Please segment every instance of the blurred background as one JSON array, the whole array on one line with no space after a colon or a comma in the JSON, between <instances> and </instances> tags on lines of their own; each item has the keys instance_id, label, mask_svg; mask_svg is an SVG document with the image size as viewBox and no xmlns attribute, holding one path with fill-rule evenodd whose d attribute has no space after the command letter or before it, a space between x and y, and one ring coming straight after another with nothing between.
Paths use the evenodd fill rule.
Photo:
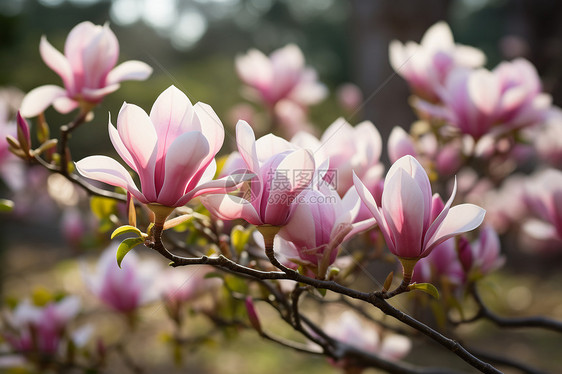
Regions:
<instances>
[{"instance_id":1,"label":"blurred background","mask_svg":"<svg viewBox=\"0 0 562 374\"><path fill-rule=\"evenodd\" d=\"M448 21L457 42L482 49L488 58L486 67L491 69L502 60L525 57L536 66L546 92L551 94L555 105L562 106L562 2L543 0L333 0L0 0L0 87L13 87L25 92L43 84L60 84L60 78L43 63L39 54L39 40L44 34L57 49L62 50L67 33L77 24L88 19L97 25L109 22L120 43L120 62L132 59L144 61L154 68L154 74L145 82L123 82L121 89L105 98L103 105L96 109L94 124L102 129L97 133L77 130L73 135L73 158L77 160L87 155L113 152L106 131L108 111L114 120L123 101L133 102L148 111L159 93L172 84L187 94L193 102L201 101L210 104L222 120L226 130L232 134L237 120L233 107L243 103L250 105L241 94L242 85L235 72L234 57L255 48L267 54L290 43L296 44L302 49L308 65L314 68L330 92L328 98L310 109L309 119L321 132L340 116L345 116L352 125L368 118L377 126L385 143L392 128L397 125L408 128L416 118L408 103L410 92L406 82L394 73L388 61L388 45L392 39L418 42L428 27L440 20ZM0 296L29 291L32 284L43 283L42 272L55 265L64 275L75 271L66 269L64 260L75 253L66 243L56 224L31 217L17 221L4 219L0 251ZM322 359L299 355L268 345L259 346L264 354L255 356L254 361L242 360L247 344L257 344L251 333L241 341L236 340L222 348L203 352L195 361L195 372L246 373L317 373L336 372ZM552 271L559 268L559 261L541 260L529 264L523 257L523 263L509 260L508 264L528 270L525 274L505 273L500 280L507 290L516 290L506 296L509 308L524 312L562 314L562 310L555 301L536 306L528 292L538 280L531 273L547 268ZM336 95L337 89L348 82L358 86L364 99L359 107L347 112L339 103ZM539 286L544 297L560 300L559 278L553 278ZM533 360L551 358L557 345L550 335L541 340L542 352L532 356ZM53 130L69 119L50 108L46 113ZM495 341L502 343L515 340L528 342L534 339L533 334L516 334ZM431 364L432 359L414 351L412 361ZM146 356L149 361L162 362L163 353L152 352L154 356ZM471 343L491 342L484 331ZM233 149L233 137L227 137L224 154ZM149 313L148 320L157 320L159 310ZM41 204L39 196L31 196L32 204ZM444 355L454 366L458 361L451 355ZM75 278L58 277L59 284ZM520 352L525 358L525 345L521 342ZM41 210L34 209L34 214L41 216ZM222 360L215 361L218 351ZM522 291L521 282L528 285Z\"/></svg>"}]
</instances>

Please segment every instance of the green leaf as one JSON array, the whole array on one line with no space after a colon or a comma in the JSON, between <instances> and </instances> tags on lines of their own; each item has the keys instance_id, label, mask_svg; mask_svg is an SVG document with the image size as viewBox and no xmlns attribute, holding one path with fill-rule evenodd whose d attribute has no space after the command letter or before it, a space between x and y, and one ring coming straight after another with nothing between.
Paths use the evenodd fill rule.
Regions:
<instances>
[{"instance_id":1,"label":"green leaf","mask_svg":"<svg viewBox=\"0 0 562 374\"><path fill-rule=\"evenodd\" d=\"M127 225L125 225L120 227L113 231L111 238L112 239L117 236L120 235L127 233L133 233L137 234L137 237L141 238L143 237L143 233L137 228L133 226Z\"/></svg>"},{"instance_id":2,"label":"green leaf","mask_svg":"<svg viewBox=\"0 0 562 374\"><path fill-rule=\"evenodd\" d=\"M253 229L246 229L240 225L236 225L231 232L231 242L236 252L240 254L245 248L250 238Z\"/></svg>"},{"instance_id":3,"label":"green leaf","mask_svg":"<svg viewBox=\"0 0 562 374\"><path fill-rule=\"evenodd\" d=\"M113 199L97 196L93 196L90 201L90 206L92 211L96 216L97 218L102 219L109 219L110 215L116 213L117 207L117 202Z\"/></svg>"},{"instance_id":4,"label":"green leaf","mask_svg":"<svg viewBox=\"0 0 562 374\"><path fill-rule=\"evenodd\" d=\"M122 241L119 246L117 252L116 256L117 262L119 267L121 267L121 263L126 254L132 249L138 245L144 243L144 239L140 237L136 237L132 238L128 238Z\"/></svg>"},{"instance_id":5,"label":"green leaf","mask_svg":"<svg viewBox=\"0 0 562 374\"><path fill-rule=\"evenodd\" d=\"M435 286L429 283L415 283L408 286L409 290L419 290L428 294L429 294L435 298L438 299L440 298L439 292Z\"/></svg>"},{"instance_id":6,"label":"green leaf","mask_svg":"<svg viewBox=\"0 0 562 374\"><path fill-rule=\"evenodd\" d=\"M5 199L0 199L0 212L10 212L13 210L14 206L14 205L13 201Z\"/></svg>"}]
</instances>

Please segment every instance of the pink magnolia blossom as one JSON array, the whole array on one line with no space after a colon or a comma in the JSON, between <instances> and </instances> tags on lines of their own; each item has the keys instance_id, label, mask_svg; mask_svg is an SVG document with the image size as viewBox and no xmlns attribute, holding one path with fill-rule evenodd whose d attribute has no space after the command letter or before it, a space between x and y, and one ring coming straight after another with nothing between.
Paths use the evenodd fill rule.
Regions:
<instances>
[{"instance_id":1,"label":"pink magnolia blossom","mask_svg":"<svg viewBox=\"0 0 562 374\"><path fill-rule=\"evenodd\" d=\"M416 157L417 155L414 142L412 138L403 128L399 126L395 126L392 130L389 137L387 145L389 158L392 163L396 162L399 159L404 156L409 155Z\"/></svg>"},{"instance_id":2,"label":"pink magnolia blossom","mask_svg":"<svg viewBox=\"0 0 562 374\"><path fill-rule=\"evenodd\" d=\"M420 111L437 118L444 119L462 133L470 135L478 139L494 130L501 133L535 125L544 121L551 112L551 97L541 92L541 83L534 66L524 59L518 59L511 62L503 62L492 71L484 69L471 70L456 68L448 77L443 88L438 92L444 106L430 104L420 100L415 104Z\"/></svg>"},{"instance_id":3,"label":"pink magnolia blossom","mask_svg":"<svg viewBox=\"0 0 562 374\"><path fill-rule=\"evenodd\" d=\"M498 235L491 226L487 225L481 229L478 237L474 242L470 243L466 241L459 243L459 256L464 268L466 272L472 274L472 276L483 276L501 267L505 262L505 257L501 256L501 245Z\"/></svg>"},{"instance_id":4,"label":"pink magnolia blossom","mask_svg":"<svg viewBox=\"0 0 562 374\"><path fill-rule=\"evenodd\" d=\"M329 159L329 172L324 178L337 189L338 193L342 196L353 186L353 171L361 178L367 186L372 187L382 178L384 167L380 161L382 150L382 140L380 134L371 121L365 121L353 127L344 118L339 118L326 129L321 138L317 139L312 135L301 132L294 136L291 142L312 150L317 158L323 159Z\"/></svg>"},{"instance_id":5,"label":"pink magnolia blossom","mask_svg":"<svg viewBox=\"0 0 562 374\"><path fill-rule=\"evenodd\" d=\"M338 102L343 109L350 113L354 114L355 112L360 110L364 99L363 94L360 88L356 85L352 83L345 83L338 87L336 91L336 95Z\"/></svg>"},{"instance_id":6,"label":"pink magnolia blossom","mask_svg":"<svg viewBox=\"0 0 562 374\"><path fill-rule=\"evenodd\" d=\"M420 259L430 254L433 248L451 237L478 227L484 218L485 212L482 208L472 204L463 204L450 208L456 193L456 181L450 198L444 206L435 202L439 195L432 197L430 182L425 171L416 159L409 155L403 157L394 163L387 174L384 184L380 208L372 195L358 177L354 175L355 186L362 200L372 213L380 228L390 251L401 259Z\"/></svg>"},{"instance_id":7,"label":"pink magnolia blossom","mask_svg":"<svg viewBox=\"0 0 562 374\"><path fill-rule=\"evenodd\" d=\"M209 194L201 198L202 202L209 211L221 219L230 220L241 218L252 224L260 226L265 225L282 226L286 224L292 216L299 196L303 190L309 186L316 171L314 159L310 151L303 149L297 149L288 142L269 134L256 141L254 133L249 124L244 121L239 121L236 128L236 135L238 150L245 164L246 169L255 176L250 182L244 198L239 196L219 194Z\"/></svg>"},{"instance_id":8,"label":"pink magnolia blossom","mask_svg":"<svg viewBox=\"0 0 562 374\"><path fill-rule=\"evenodd\" d=\"M116 37L107 24L103 26L94 25L86 20L74 27L69 34L65 44L64 55L54 48L43 35L40 44L40 53L45 63L63 79L64 88L53 85L42 86L34 89L27 94L23 100L21 108L21 112L24 117L33 117L44 111L51 103L60 113L67 113L80 106L84 110L88 110L102 100L104 96L117 90L123 80L145 80L152 72L152 68L143 62L131 60L123 63L115 67L119 54L119 45Z\"/></svg>"},{"instance_id":9,"label":"pink magnolia blossom","mask_svg":"<svg viewBox=\"0 0 562 374\"><path fill-rule=\"evenodd\" d=\"M336 191L321 181L318 189L308 189L302 195L302 200L296 207L292 217L289 221L278 233L281 238L279 246L275 247L277 251L281 253L281 258L286 258L292 262L302 265L312 271L318 277L323 278L329 266L334 263L338 254L340 245L346 240L361 231L367 229L375 224L373 219L356 223L353 223L359 211L361 201L353 186L341 199Z\"/></svg>"},{"instance_id":10,"label":"pink magnolia blossom","mask_svg":"<svg viewBox=\"0 0 562 374\"><path fill-rule=\"evenodd\" d=\"M533 142L534 147L540 158L558 169L562 169L562 110L558 110L555 115L549 116L548 120L540 127L534 137Z\"/></svg>"},{"instance_id":11,"label":"pink magnolia blossom","mask_svg":"<svg viewBox=\"0 0 562 374\"><path fill-rule=\"evenodd\" d=\"M139 307L157 299L159 292L159 285L155 280L161 271L159 264L155 261L148 259L142 260L133 252L127 254L127 258L122 263L120 268L115 260L117 245L115 244L110 246L100 255L94 272L86 268L83 269L83 277L86 284L92 293L105 304L115 310L122 313L130 313L134 311Z\"/></svg>"},{"instance_id":12,"label":"pink magnolia blossom","mask_svg":"<svg viewBox=\"0 0 562 374\"><path fill-rule=\"evenodd\" d=\"M261 101L271 108L282 99L287 99L305 107L316 104L324 99L327 95L327 88L317 80L316 72L312 68L306 67L304 57L300 49L295 44L290 44L275 51L268 57L258 50L252 49L244 55L237 56L235 62L237 72L240 78L248 87L249 95Z\"/></svg>"},{"instance_id":13,"label":"pink magnolia blossom","mask_svg":"<svg viewBox=\"0 0 562 374\"><path fill-rule=\"evenodd\" d=\"M428 256L423 258L415 264L414 273L412 279L413 282L438 282L446 279L450 285L460 286L466 279L465 270L462 265L457 252L457 244L455 238L450 238L435 247ZM444 203L440 196L435 195L432 202L436 206L432 210L431 220L435 220L444 207Z\"/></svg>"},{"instance_id":14,"label":"pink magnolia blossom","mask_svg":"<svg viewBox=\"0 0 562 374\"><path fill-rule=\"evenodd\" d=\"M193 301L217 289L223 282L218 278L211 278L207 279L206 275L213 271L213 267L203 266L202 266L173 269L168 269L160 273L157 282L159 283L158 288L161 296L168 306L176 306L186 302Z\"/></svg>"},{"instance_id":15,"label":"pink magnolia blossom","mask_svg":"<svg viewBox=\"0 0 562 374\"><path fill-rule=\"evenodd\" d=\"M391 42L389 49L389 55L392 68L408 82L412 90L416 95L433 102L439 100L438 91L440 86L444 84L450 72L456 67L460 66L470 68L481 67L486 61L485 55L478 49L467 46L455 44L451 30L445 22L438 22L429 28L424 35L420 44L411 41L403 44L395 40Z\"/></svg>"},{"instance_id":16,"label":"pink magnolia blossom","mask_svg":"<svg viewBox=\"0 0 562 374\"><path fill-rule=\"evenodd\" d=\"M141 190L138 189L128 172L120 163L106 156L90 156L76 163L77 170L84 176L112 185L124 188L142 203L170 207L179 207L201 194L211 192L222 192L238 183L232 178L225 178L218 180L211 180L216 170L214 157L221 147L224 139L224 130L221 122L211 107L200 102L192 106L187 96L172 85L158 97L153 106L149 116L138 106L125 103L119 112L116 129L109 123L109 135L116 150L121 157L140 177Z\"/></svg>"},{"instance_id":17,"label":"pink magnolia blossom","mask_svg":"<svg viewBox=\"0 0 562 374\"><path fill-rule=\"evenodd\" d=\"M411 341L406 336L395 334L385 334L384 336L374 327L364 323L357 315L349 311L345 311L337 318L327 322L324 327L325 332L334 339L360 350L377 355L384 359L391 360L399 360L408 354L411 348ZM351 363L345 362L334 362L335 366L344 367Z\"/></svg>"},{"instance_id":18,"label":"pink magnolia blossom","mask_svg":"<svg viewBox=\"0 0 562 374\"><path fill-rule=\"evenodd\" d=\"M68 296L58 301L52 301L43 306L39 306L32 304L27 298L20 302L12 312L6 314L6 323L9 328L2 332L2 335L11 347L18 352L25 352L36 351L46 354L56 354L59 350L67 332L67 325L76 317L80 310L81 306L80 299L75 296Z\"/></svg>"},{"instance_id":19,"label":"pink magnolia blossom","mask_svg":"<svg viewBox=\"0 0 562 374\"><path fill-rule=\"evenodd\" d=\"M546 169L531 177L525 186L525 193L524 198L528 209L537 219L527 221L525 231L535 238L540 239L553 239L562 240L562 172L555 169Z\"/></svg>"}]
</instances>

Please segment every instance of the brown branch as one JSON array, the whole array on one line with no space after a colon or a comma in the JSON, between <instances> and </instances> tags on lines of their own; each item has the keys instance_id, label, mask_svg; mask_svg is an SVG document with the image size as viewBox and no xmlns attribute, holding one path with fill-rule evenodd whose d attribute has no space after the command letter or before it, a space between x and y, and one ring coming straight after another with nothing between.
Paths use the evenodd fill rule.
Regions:
<instances>
[{"instance_id":1,"label":"brown branch","mask_svg":"<svg viewBox=\"0 0 562 374\"><path fill-rule=\"evenodd\" d=\"M201 265L210 265L226 269L258 279L289 279L321 289L325 289L360 300L370 303L384 313L417 330L445 347L472 366L485 373L502 373L491 365L479 359L466 350L460 343L441 334L437 331L390 305L384 298L381 293L367 293L348 288L336 282L311 278L294 271L284 272L268 272L245 267L220 255L216 257L203 256L199 258L186 258L175 255L167 250L161 242L161 232L154 231L154 242L146 242L147 246L157 251L171 261L170 266Z\"/></svg>"},{"instance_id":2,"label":"brown branch","mask_svg":"<svg viewBox=\"0 0 562 374\"><path fill-rule=\"evenodd\" d=\"M498 316L487 307L480 296L475 285L473 285L470 291L472 296L477 304L479 308L478 312L472 318L456 322L456 324L473 322L483 318L487 319L494 323L500 327L523 328L541 328L555 332L562 333L562 321L555 320L540 316L522 317L510 317L512 318Z\"/></svg>"}]
</instances>

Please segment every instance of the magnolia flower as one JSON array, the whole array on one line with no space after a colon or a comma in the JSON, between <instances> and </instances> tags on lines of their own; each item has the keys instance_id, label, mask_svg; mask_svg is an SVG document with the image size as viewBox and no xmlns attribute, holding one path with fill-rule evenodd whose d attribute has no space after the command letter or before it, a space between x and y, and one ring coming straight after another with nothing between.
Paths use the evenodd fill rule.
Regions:
<instances>
[{"instance_id":1,"label":"magnolia flower","mask_svg":"<svg viewBox=\"0 0 562 374\"><path fill-rule=\"evenodd\" d=\"M168 269L160 274L158 278L158 288L161 296L168 306L175 306L187 302L192 301L210 292L223 284L219 278L211 278L207 279L206 275L213 271L213 267L203 266L196 266L177 269Z\"/></svg>"},{"instance_id":2,"label":"magnolia flower","mask_svg":"<svg viewBox=\"0 0 562 374\"><path fill-rule=\"evenodd\" d=\"M440 87L446 80L453 68L460 66L468 68L481 67L486 61L485 55L478 49L467 46L455 44L451 30L445 22L438 22L429 28L424 35L420 44L413 42L401 43L395 40L390 43L389 51L390 63L393 69L408 82L413 92L417 95L430 101L436 101L440 98L437 93Z\"/></svg>"},{"instance_id":3,"label":"magnolia flower","mask_svg":"<svg viewBox=\"0 0 562 374\"><path fill-rule=\"evenodd\" d=\"M382 149L382 140L380 134L371 121L364 121L353 128L344 118L337 118L325 131L319 140L312 135L302 132L297 133L290 142L302 147L311 149L314 153L316 160L322 160L329 159L329 171L324 178L337 189L338 193L342 196L353 186L353 171L363 180L367 186L372 187L382 178L384 167L380 161Z\"/></svg>"},{"instance_id":4,"label":"magnolia flower","mask_svg":"<svg viewBox=\"0 0 562 374\"><path fill-rule=\"evenodd\" d=\"M303 149L297 149L289 143L270 134L260 138L256 142L254 133L249 124L244 121L239 121L236 127L236 135L238 150L248 170L255 175L249 183L249 187L245 194L246 198L237 196L220 194L209 194L201 198L202 203L212 213L221 219L230 220L241 218L252 224L259 226L265 225L282 226L288 222L294 211L299 196L304 189L308 187L316 171L314 159L310 151Z\"/></svg>"},{"instance_id":5,"label":"magnolia flower","mask_svg":"<svg viewBox=\"0 0 562 374\"><path fill-rule=\"evenodd\" d=\"M52 301L43 306L39 306L32 304L27 298L20 302L13 311L5 315L8 328L2 332L2 335L11 347L18 352L24 352L37 351L46 354L54 354L58 352L66 333L67 325L76 317L80 310L81 306L80 299L75 296L68 296L58 301Z\"/></svg>"},{"instance_id":6,"label":"magnolia flower","mask_svg":"<svg viewBox=\"0 0 562 374\"><path fill-rule=\"evenodd\" d=\"M324 330L329 336L357 349L380 356L381 358L391 360L398 360L407 355L411 348L411 341L405 336L394 334L385 334L384 337L373 327L367 325L362 321L351 311L342 312L339 318L330 321L325 325ZM334 364L345 367L353 362L340 362Z\"/></svg>"},{"instance_id":7,"label":"magnolia flower","mask_svg":"<svg viewBox=\"0 0 562 374\"><path fill-rule=\"evenodd\" d=\"M414 142L412 138L403 128L399 126L395 126L392 130L389 137L387 145L389 158L392 163L396 162L400 158L404 156L409 155L416 157L417 155L415 148Z\"/></svg>"},{"instance_id":8,"label":"magnolia flower","mask_svg":"<svg viewBox=\"0 0 562 374\"><path fill-rule=\"evenodd\" d=\"M115 256L117 249L117 245L111 245L103 252L98 261L95 272L84 269L83 274L84 281L92 293L106 305L119 312L127 314L132 312L141 306L158 298L159 289L158 284L154 281L161 270L157 262L150 260L142 260L133 252L127 254L126 261L123 261L120 268L115 260Z\"/></svg>"},{"instance_id":9,"label":"magnolia flower","mask_svg":"<svg viewBox=\"0 0 562 374\"><path fill-rule=\"evenodd\" d=\"M432 196L430 182L425 171L416 159L409 155L401 158L392 165L385 179L380 207L358 176L354 175L354 182L359 195L374 217L380 228L390 251L400 259L417 260L430 254L435 247L446 240L458 234L472 230L480 225L485 215L484 209L472 204L463 204L450 208L456 193L456 181L450 198L444 206L438 203L439 195Z\"/></svg>"},{"instance_id":10,"label":"magnolia flower","mask_svg":"<svg viewBox=\"0 0 562 374\"><path fill-rule=\"evenodd\" d=\"M363 94L360 88L356 85L352 83L346 83L339 86L336 91L336 95L339 105L345 110L350 113L355 114L355 112L361 109L361 105L364 99Z\"/></svg>"},{"instance_id":11,"label":"magnolia flower","mask_svg":"<svg viewBox=\"0 0 562 374\"><path fill-rule=\"evenodd\" d=\"M562 169L562 110L558 110L555 115L550 116L546 122L539 129L535 135L533 141L534 147L540 158L558 169Z\"/></svg>"},{"instance_id":12,"label":"magnolia flower","mask_svg":"<svg viewBox=\"0 0 562 374\"><path fill-rule=\"evenodd\" d=\"M126 61L115 68L119 53L119 45L115 35L109 28L108 24L99 26L86 21L74 27L69 34L65 44L64 55L54 48L43 35L40 44L40 52L44 62L62 78L64 87L49 85L38 87L28 93L22 101L21 112L24 117L33 117L44 111L51 103L60 113L67 113L80 106L83 111L87 111L102 100L104 96L117 90L121 81L128 80L145 80L152 72L152 68L143 62L137 61Z\"/></svg>"},{"instance_id":13,"label":"magnolia flower","mask_svg":"<svg viewBox=\"0 0 562 374\"><path fill-rule=\"evenodd\" d=\"M237 56L235 62L237 72L241 80L248 86L250 95L265 103L268 107L273 108L277 102L283 99L287 99L305 107L318 103L327 96L327 90L325 86L317 81L317 74L312 68L306 67L304 57L300 49L296 45L290 44L275 51L268 57L258 50L252 49L245 55Z\"/></svg>"},{"instance_id":14,"label":"magnolia flower","mask_svg":"<svg viewBox=\"0 0 562 374\"><path fill-rule=\"evenodd\" d=\"M505 262L505 257L500 255L501 247L499 237L493 228L487 225L481 229L478 237L474 242L470 243L466 240L459 243L459 257L466 272L471 273L477 276L483 276L501 267Z\"/></svg>"},{"instance_id":15,"label":"magnolia flower","mask_svg":"<svg viewBox=\"0 0 562 374\"><path fill-rule=\"evenodd\" d=\"M562 172L554 169L547 169L533 176L525 185L525 191L524 200L530 213L534 215L537 219L529 220L525 225L525 231L536 239L553 239L562 240Z\"/></svg>"},{"instance_id":16,"label":"magnolia flower","mask_svg":"<svg viewBox=\"0 0 562 374\"><path fill-rule=\"evenodd\" d=\"M436 246L429 255L419 260L415 265L412 282L423 283L430 283L439 282L446 280L450 286L458 286L463 284L466 278L465 271L460 261L457 252L457 246L455 238L451 238Z\"/></svg>"},{"instance_id":17,"label":"magnolia flower","mask_svg":"<svg viewBox=\"0 0 562 374\"><path fill-rule=\"evenodd\" d=\"M484 69L471 70L463 69L455 69L448 77L443 88L439 92L443 107L418 100L415 105L420 111L437 118L445 120L458 129L461 133L468 134L478 139L495 129L500 133L519 129L535 125L544 121L551 112L551 97L541 92L540 80L534 66L524 59L518 59L511 62L503 62L492 71Z\"/></svg>"},{"instance_id":18,"label":"magnolia flower","mask_svg":"<svg viewBox=\"0 0 562 374\"><path fill-rule=\"evenodd\" d=\"M292 217L289 221L279 232L281 239L279 245L275 247L281 258L286 258L292 262L303 266L311 270L318 278L323 278L329 266L334 263L338 254L340 244L357 233L374 225L374 219L353 224L355 218L359 212L361 202L355 188L351 188L342 199L334 190L322 181L318 189L309 189L302 194L302 200L296 207Z\"/></svg>"},{"instance_id":19,"label":"magnolia flower","mask_svg":"<svg viewBox=\"0 0 562 374\"><path fill-rule=\"evenodd\" d=\"M232 178L225 178L218 180L211 180L216 170L214 157L221 147L224 139L223 125L211 107L202 103L192 105L187 96L172 85L158 97L153 106L149 116L138 106L125 103L120 110L117 120L117 129L109 122L109 136L120 157L140 176L141 190L137 188L133 180L125 168L115 160L106 156L90 156L76 163L77 170L86 177L124 188L141 202L150 206L180 207L201 194L211 192L224 192L228 187L233 187L238 183Z\"/></svg>"}]
</instances>

